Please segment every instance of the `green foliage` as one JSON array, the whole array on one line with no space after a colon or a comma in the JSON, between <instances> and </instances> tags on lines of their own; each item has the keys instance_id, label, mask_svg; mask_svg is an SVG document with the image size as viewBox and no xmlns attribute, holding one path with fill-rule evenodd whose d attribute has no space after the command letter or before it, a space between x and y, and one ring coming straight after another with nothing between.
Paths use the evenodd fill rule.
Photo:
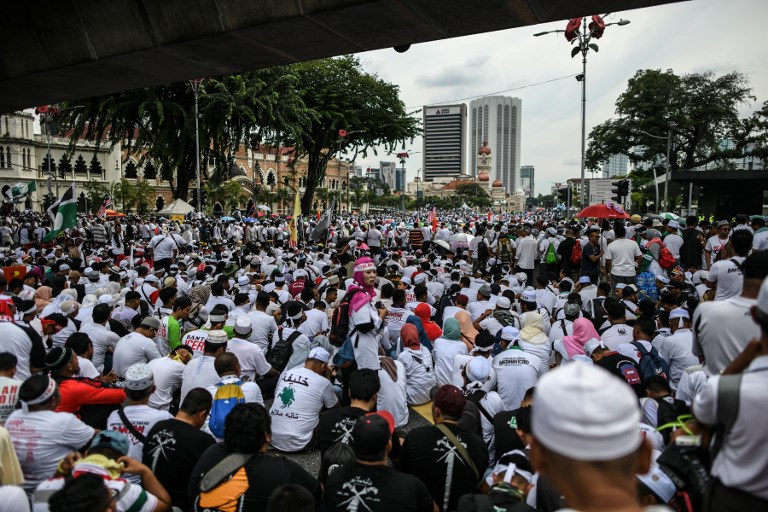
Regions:
<instances>
[{"instance_id":1,"label":"green foliage","mask_svg":"<svg viewBox=\"0 0 768 512\"><path fill-rule=\"evenodd\" d=\"M297 64L293 68L298 76L301 100L312 113L310 122L304 126L300 136L291 142L297 149L297 157L308 156L307 184L301 204L303 214L309 214L315 189L323 179L328 160L340 153L349 150L365 156L378 145L384 145L388 153L394 151L398 144L402 145L420 133L418 119L407 115L404 104L399 97L399 88L363 71L357 57L346 56L338 58L321 60ZM338 130L348 130L348 136L340 138Z\"/></svg>"},{"instance_id":2,"label":"green foliage","mask_svg":"<svg viewBox=\"0 0 768 512\"><path fill-rule=\"evenodd\" d=\"M133 210L139 213L146 213L155 207L155 203L157 194L156 189L146 180L139 180L135 182L130 181L125 178L111 186L109 192L112 200L116 207L119 205L122 210L126 213ZM99 205L102 203L100 199Z\"/></svg>"},{"instance_id":3,"label":"green foliage","mask_svg":"<svg viewBox=\"0 0 768 512\"><path fill-rule=\"evenodd\" d=\"M103 202L105 196L109 195L109 190L105 185L92 178L92 179L82 185L83 191L87 199L90 213L96 213Z\"/></svg>"},{"instance_id":4,"label":"green foliage","mask_svg":"<svg viewBox=\"0 0 768 512\"><path fill-rule=\"evenodd\" d=\"M590 134L586 165L590 169L598 169L612 154L626 154L635 164L642 163L644 169L632 176L642 182L652 182L653 173L660 174L666 165L667 137L673 125L670 163L671 170L690 169L712 163L723 167L729 159L742 157L749 154L765 154L768 108L765 104L762 110L747 118L740 118L738 109L754 100L747 78L742 74L734 72L717 77L711 72L677 75L670 70L640 70L629 80L626 91L616 100L616 118L610 119L594 127ZM652 137L642 132L657 136Z\"/></svg>"}]
</instances>

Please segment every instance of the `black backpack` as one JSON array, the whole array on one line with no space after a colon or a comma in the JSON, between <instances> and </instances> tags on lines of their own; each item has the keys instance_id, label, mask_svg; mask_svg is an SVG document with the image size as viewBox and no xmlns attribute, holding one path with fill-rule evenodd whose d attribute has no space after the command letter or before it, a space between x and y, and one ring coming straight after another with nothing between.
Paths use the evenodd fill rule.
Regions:
<instances>
[{"instance_id":1,"label":"black backpack","mask_svg":"<svg viewBox=\"0 0 768 512\"><path fill-rule=\"evenodd\" d=\"M278 328L278 341L273 345L271 339L265 355L266 361L275 369L282 372L286 367L293 353L293 342L302 334L297 330L291 333L287 339L283 339L283 327Z\"/></svg>"},{"instance_id":2,"label":"black backpack","mask_svg":"<svg viewBox=\"0 0 768 512\"><path fill-rule=\"evenodd\" d=\"M640 354L638 368L643 382L653 376L660 376L669 381L670 376L670 369L668 363L661 357L656 349L652 347L649 352L640 342L633 341L632 344Z\"/></svg>"},{"instance_id":3,"label":"black backpack","mask_svg":"<svg viewBox=\"0 0 768 512\"><path fill-rule=\"evenodd\" d=\"M478 260L487 260L489 257L489 251L488 244L483 237L479 242L477 246Z\"/></svg>"},{"instance_id":4,"label":"black backpack","mask_svg":"<svg viewBox=\"0 0 768 512\"><path fill-rule=\"evenodd\" d=\"M346 293L342 300L333 313L331 321L331 328L329 336L330 343L334 346L339 347L343 344L347 337L351 336L354 332L349 332L350 308L350 302L353 296L364 290L358 288Z\"/></svg>"},{"instance_id":5,"label":"black backpack","mask_svg":"<svg viewBox=\"0 0 768 512\"><path fill-rule=\"evenodd\" d=\"M668 424L677 422L678 417L685 415L690 414L690 409L684 401L676 399L670 396L655 399L657 406L657 428ZM662 435L666 446L671 442L672 428L666 428L659 431Z\"/></svg>"}]
</instances>

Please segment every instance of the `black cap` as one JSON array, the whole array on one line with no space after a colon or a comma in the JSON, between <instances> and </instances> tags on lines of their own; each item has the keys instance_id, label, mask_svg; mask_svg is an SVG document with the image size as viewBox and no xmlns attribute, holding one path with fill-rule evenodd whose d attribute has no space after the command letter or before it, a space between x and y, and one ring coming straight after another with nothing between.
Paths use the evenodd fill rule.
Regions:
<instances>
[{"instance_id":1,"label":"black cap","mask_svg":"<svg viewBox=\"0 0 768 512\"><path fill-rule=\"evenodd\" d=\"M352 431L352 436L356 453L360 456L368 455L373 456L380 454L385 448L394 430L394 417L387 411L383 410L364 415L357 420Z\"/></svg>"}]
</instances>

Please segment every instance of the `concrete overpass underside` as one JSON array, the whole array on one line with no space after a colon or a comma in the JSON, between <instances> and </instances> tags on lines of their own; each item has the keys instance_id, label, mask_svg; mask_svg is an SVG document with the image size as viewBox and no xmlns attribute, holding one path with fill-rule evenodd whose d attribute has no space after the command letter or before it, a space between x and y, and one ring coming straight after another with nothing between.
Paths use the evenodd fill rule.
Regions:
<instances>
[{"instance_id":1,"label":"concrete overpass underside","mask_svg":"<svg viewBox=\"0 0 768 512\"><path fill-rule=\"evenodd\" d=\"M234 0L31 0L3 2L0 8L3 30L0 48L0 112L194 78L221 75L294 62L500 30L599 13L620 11L674 2L678 0Z\"/></svg>"}]
</instances>

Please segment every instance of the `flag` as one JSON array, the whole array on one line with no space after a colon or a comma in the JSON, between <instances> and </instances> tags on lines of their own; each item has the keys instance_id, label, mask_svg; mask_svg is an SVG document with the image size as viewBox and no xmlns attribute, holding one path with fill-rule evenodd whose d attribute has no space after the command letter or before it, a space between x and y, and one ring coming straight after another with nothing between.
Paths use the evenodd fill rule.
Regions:
<instances>
[{"instance_id":1,"label":"flag","mask_svg":"<svg viewBox=\"0 0 768 512\"><path fill-rule=\"evenodd\" d=\"M9 199L13 199L20 198L32 192L36 191L36 184L35 180L25 184L18 183L6 191L6 195Z\"/></svg>"},{"instance_id":2,"label":"flag","mask_svg":"<svg viewBox=\"0 0 768 512\"><path fill-rule=\"evenodd\" d=\"M331 223L333 213L335 209L335 198L332 198L330 207L324 213L316 226L312 231L309 237L310 241L314 242L325 239Z\"/></svg>"},{"instance_id":3,"label":"flag","mask_svg":"<svg viewBox=\"0 0 768 512\"><path fill-rule=\"evenodd\" d=\"M433 233L437 231L438 221L435 208L433 205L427 217L427 222L431 225Z\"/></svg>"},{"instance_id":4,"label":"flag","mask_svg":"<svg viewBox=\"0 0 768 512\"><path fill-rule=\"evenodd\" d=\"M100 207L97 213L97 217L100 218L105 217L106 215L107 208L112 205L110 198L106 196L103 203Z\"/></svg>"},{"instance_id":5,"label":"flag","mask_svg":"<svg viewBox=\"0 0 768 512\"><path fill-rule=\"evenodd\" d=\"M487 216L487 220L490 221L491 221L491 218L492 214L491 210L489 210Z\"/></svg>"},{"instance_id":6,"label":"flag","mask_svg":"<svg viewBox=\"0 0 768 512\"><path fill-rule=\"evenodd\" d=\"M65 229L75 227L77 223L77 204L75 188L74 182L65 192L59 201L55 202L47 211L53 220L53 226L51 231L43 238L43 242L48 242L53 239Z\"/></svg>"},{"instance_id":7,"label":"flag","mask_svg":"<svg viewBox=\"0 0 768 512\"><path fill-rule=\"evenodd\" d=\"M297 226L298 218L301 213L300 207L299 190L296 191L294 206L293 216L291 220L290 227L290 247L296 247L298 241L298 237Z\"/></svg>"},{"instance_id":8,"label":"flag","mask_svg":"<svg viewBox=\"0 0 768 512\"><path fill-rule=\"evenodd\" d=\"M256 209L256 205L254 202L248 212L247 217L254 217L254 214Z\"/></svg>"}]
</instances>

